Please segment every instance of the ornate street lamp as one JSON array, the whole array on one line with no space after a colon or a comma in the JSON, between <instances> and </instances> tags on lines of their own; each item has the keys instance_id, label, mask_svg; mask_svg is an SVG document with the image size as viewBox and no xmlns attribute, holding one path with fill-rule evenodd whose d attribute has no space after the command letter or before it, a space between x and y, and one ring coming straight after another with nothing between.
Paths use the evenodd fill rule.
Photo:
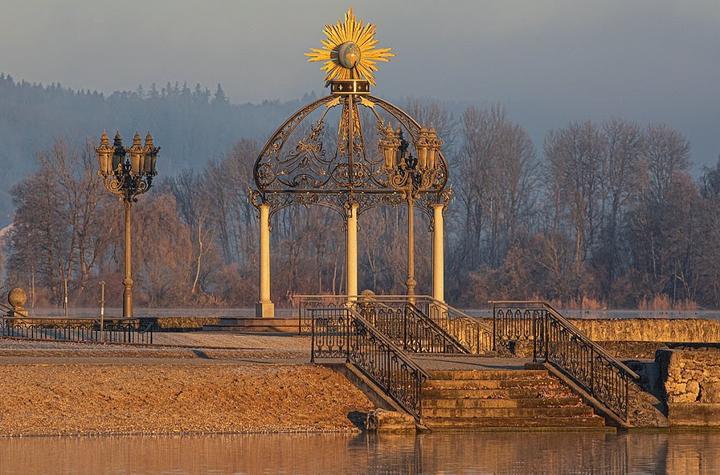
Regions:
<instances>
[{"instance_id":1,"label":"ornate street lamp","mask_svg":"<svg viewBox=\"0 0 720 475\"><path fill-rule=\"evenodd\" d=\"M414 157L408 150L409 144L404 138L400 128L396 131L388 126L381 130L382 137L378 143L383 155L385 168L388 174L388 182L392 188L401 192L408 205L408 238L407 295L411 297L415 294L416 285L414 263L414 204L419 195L431 189L437 178L437 174L443 172L438 168L439 163L438 156L442 142L433 128L421 128L415 146L418 156Z\"/></svg>"},{"instance_id":2,"label":"ornate street lamp","mask_svg":"<svg viewBox=\"0 0 720 475\"><path fill-rule=\"evenodd\" d=\"M98 174L102 177L105 188L118 197L124 204L124 267L123 318L131 318L133 314L132 307L132 289L133 285L131 255L131 212L132 204L137 201L137 196L148 191L152 185L153 177L157 174L156 167L157 156L160 148L154 146L152 135L148 133L143 146L139 133L135 133L132 146L128 149L124 148L119 132L115 136L113 145L110 145L107 134L103 132L101 138L101 144L96 149L99 165Z\"/></svg>"}]
</instances>

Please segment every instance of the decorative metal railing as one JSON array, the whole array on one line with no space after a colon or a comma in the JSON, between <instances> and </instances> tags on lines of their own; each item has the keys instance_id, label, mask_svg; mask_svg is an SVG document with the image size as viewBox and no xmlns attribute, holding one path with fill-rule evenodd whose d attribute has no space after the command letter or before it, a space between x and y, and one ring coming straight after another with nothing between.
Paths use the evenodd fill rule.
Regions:
<instances>
[{"instance_id":1,"label":"decorative metal railing","mask_svg":"<svg viewBox=\"0 0 720 475\"><path fill-rule=\"evenodd\" d=\"M421 418L421 391L423 382L428 378L428 374L407 357L401 349L355 310L349 307L330 307L309 309L311 316L311 361L315 362L317 358L343 358L356 367L417 420Z\"/></svg>"},{"instance_id":2,"label":"decorative metal railing","mask_svg":"<svg viewBox=\"0 0 720 475\"><path fill-rule=\"evenodd\" d=\"M0 322L0 337L6 337L22 339L77 342L115 343L134 344L152 344L155 325L154 319L139 318L135 319L110 320L104 321L89 319L52 318L11 318L1 317Z\"/></svg>"},{"instance_id":3,"label":"decorative metal railing","mask_svg":"<svg viewBox=\"0 0 720 475\"><path fill-rule=\"evenodd\" d=\"M451 353L466 354L470 352L465 346L426 315L410 302L395 302L387 304L373 300L360 300L354 307L359 313L384 335L405 351L415 353Z\"/></svg>"},{"instance_id":4,"label":"decorative metal railing","mask_svg":"<svg viewBox=\"0 0 720 475\"><path fill-rule=\"evenodd\" d=\"M445 303L428 296L421 295L415 298L413 305L464 346L471 354L486 354L492 350L492 329L484 323ZM382 302L385 296L380 296Z\"/></svg>"},{"instance_id":5,"label":"decorative metal railing","mask_svg":"<svg viewBox=\"0 0 720 475\"><path fill-rule=\"evenodd\" d=\"M348 298L346 295L329 294L323 295L304 295L293 295L293 302L294 306L297 310L298 322L298 334L307 334L311 333L312 317L311 311L316 308L343 308L347 306Z\"/></svg>"},{"instance_id":6,"label":"decorative metal railing","mask_svg":"<svg viewBox=\"0 0 720 475\"><path fill-rule=\"evenodd\" d=\"M452 338L472 354L485 354L491 352L493 334L492 329L484 323L443 302L436 300L429 296L421 295L410 298L404 295L365 295L349 297L345 295L296 295L295 300L298 311L298 333L309 333L311 325L310 309L321 307L344 307L350 302L354 307L365 302L374 302L394 308L402 308L410 302L420 314L427 317Z\"/></svg>"},{"instance_id":7,"label":"decorative metal railing","mask_svg":"<svg viewBox=\"0 0 720 475\"><path fill-rule=\"evenodd\" d=\"M493 349L520 341L533 341L533 361L544 360L568 376L608 409L624 421L628 422L629 398L629 385L631 381L638 380L639 376L624 364L589 339L548 303L541 301L491 301L493 308Z\"/></svg>"}]
</instances>

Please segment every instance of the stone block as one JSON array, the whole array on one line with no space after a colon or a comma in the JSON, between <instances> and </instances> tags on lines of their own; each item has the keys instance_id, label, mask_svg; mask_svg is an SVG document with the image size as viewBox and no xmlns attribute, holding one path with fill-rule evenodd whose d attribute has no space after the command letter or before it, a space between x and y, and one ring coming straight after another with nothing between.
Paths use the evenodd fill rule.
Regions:
<instances>
[{"instance_id":1,"label":"stone block","mask_svg":"<svg viewBox=\"0 0 720 475\"><path fill-rule=\"evenodd\" d=\"M415 419L412 416L398 412L381 409L376 409L369 412L367 416L366 427L368 431L385 432L416 432L416 427Z\"/></svg>"},{"instance_id":2,"label":"stone block","mask_svg":"<svg viewBox=\"0 0 720 475\"><path fill-rule=\"evenodd\" d=\"M706 404L694 402L692 403L676 403L668 405L668 416L671 426L720 427L720 404Z\"/></svg>"},{"instance_id":3,"label":"stone block","mask_svg":"<svg viewBox=\"0 0 720 475\"><path fill-rule=\"evenodd\" d=\"M715 403L720 404L720 382L711 382L704 385L701 396L701 402L706 403Z\"/></svg>"}]
</instances>

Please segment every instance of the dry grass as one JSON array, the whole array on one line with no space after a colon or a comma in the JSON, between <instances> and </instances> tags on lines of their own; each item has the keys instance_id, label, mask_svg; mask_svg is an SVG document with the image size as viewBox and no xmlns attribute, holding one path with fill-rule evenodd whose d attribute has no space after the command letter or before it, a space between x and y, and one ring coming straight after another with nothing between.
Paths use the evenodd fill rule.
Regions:
<instances>
[{"instance_id":1,"label":"dry grass","mask_svg":"<svg viewBox=\"0 0 720 475\"><path fill-rule=\"evenodd\" d=\"M638 304L638 310L655 311L691 311L698 310L699 306L696 302L690 299L674 301L674 304L666 294L659 294L650 299L642 299Z\"/></svg>"}]
</instances>

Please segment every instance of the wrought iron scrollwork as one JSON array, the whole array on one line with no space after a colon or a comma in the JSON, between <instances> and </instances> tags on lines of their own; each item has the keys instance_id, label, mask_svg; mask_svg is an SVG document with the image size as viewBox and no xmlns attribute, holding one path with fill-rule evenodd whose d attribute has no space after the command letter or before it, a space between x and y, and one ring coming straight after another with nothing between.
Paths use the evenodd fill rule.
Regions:
<instances>
[{"instance_id":1,"label":"wrought iron scrollwork","mask_svg":"<svg viewBox=\"0 0 720 475\"><path fill-rule=\"evenodd\" d=\"M406 180L410 176L399 167L396 173L385 167L378 143L393 122L410 138L412 147L424 140L423 130L413 118L399 108L377 97L349 95L344 96L331 95L320 99L300 109L282 124L265 145L254 165L255 196L251 197L252 204L269 203L273 213L293 204L326 206L339 212L342 201L353 200L359 204L359 213L380 205L401 205L403 193L398 190L398 183L390 182ZM447 163L442 153L438 153L437 167L423 176L426 181L418 198L420 206L427 214L432 202L450 198L444 193L448 175ZM337 107L339 112L336 136L329 130L330 118L329 112ZM374 121L375 127L368 126Z\"/></svg>"}]
</instances>

